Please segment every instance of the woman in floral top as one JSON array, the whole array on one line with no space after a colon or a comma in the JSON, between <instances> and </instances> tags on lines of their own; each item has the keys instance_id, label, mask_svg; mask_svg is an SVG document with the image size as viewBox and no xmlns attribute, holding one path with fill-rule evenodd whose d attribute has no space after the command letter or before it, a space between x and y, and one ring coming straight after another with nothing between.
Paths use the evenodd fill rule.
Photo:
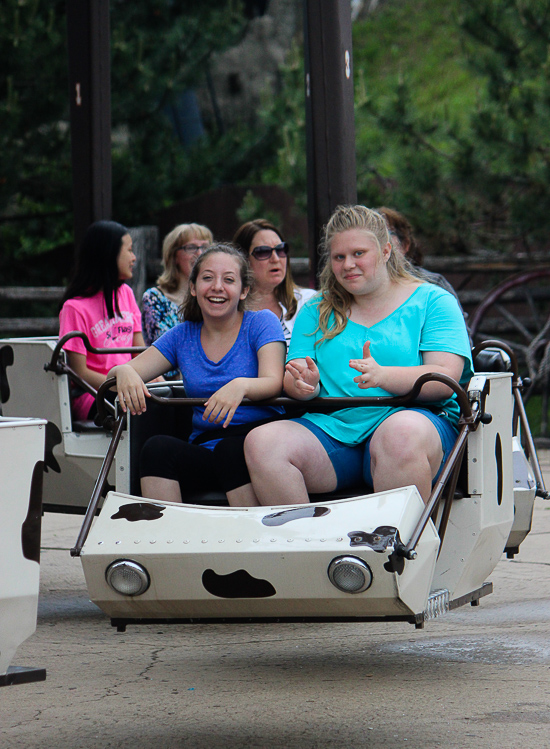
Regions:
<instances>
[{"instance_id":1,"label":"woman in floral top","mask_svg":"<svg viewBox=\"0 0 550 749\"><path fill-rule=\"evenodd\" d=\"M212 232L206 227L195 223L178 225L167 235L163 243L163 261L164 271L158 279L156 286L149 289L144 293L142 301L143 325L143 335L148 347L165 332L173 327L179 322L178 311L184 300L192 267L195 261L213 241ZM167 373L168 378L177 376L178 372Z\"/></svg>"}]
</instances>

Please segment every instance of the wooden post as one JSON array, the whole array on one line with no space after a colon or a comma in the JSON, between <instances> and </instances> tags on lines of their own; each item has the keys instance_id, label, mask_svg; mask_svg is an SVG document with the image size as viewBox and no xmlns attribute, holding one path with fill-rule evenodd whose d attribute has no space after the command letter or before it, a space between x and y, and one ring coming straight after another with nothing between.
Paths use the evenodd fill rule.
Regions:
<instances>
[{"instance_id":1,"label":"wooden post","mask_svg":"<svg viewBox=\"0 0 550 749\"><path fill-rule=\"evenodd\" d=\"M141 226L128 229L131 237L132 237L133 249L136 255L136 263L134 267L133 277L130 284L135 294L138 305L141 306L141 300L148 283L148 269L152 260L158 258L159 242L159 231L157 226Z\"/></svg>"},{"instance_id":2,"label":"wooden post","mask_svg":"<svg viewBox=\"0 0 550 749\"><path fill-rule=\"evenodd\" d=\"M111 218L112 204L111 169L111 113L110 90L110 38L109 3L104 0L69 0L66 4L69 66L69 90L71 133L74 220L75 243L78 245L86 228L94 221Z\"/></svg>"},{"instance_id":3,"label":"wooden post","mask_svg":"<svg viewBox=\"0 0 550 749\"><path fill-rule=\"evenodd\" d=\"M312 280L316 277L318 265L317 247L322 227L338 204L353 204L357 201L352 53L351 4L343 0L305 0L305 21L304 26L305 48L307 159L308 169L308 204L309 246Z\"/></svg>"}]
</instances>

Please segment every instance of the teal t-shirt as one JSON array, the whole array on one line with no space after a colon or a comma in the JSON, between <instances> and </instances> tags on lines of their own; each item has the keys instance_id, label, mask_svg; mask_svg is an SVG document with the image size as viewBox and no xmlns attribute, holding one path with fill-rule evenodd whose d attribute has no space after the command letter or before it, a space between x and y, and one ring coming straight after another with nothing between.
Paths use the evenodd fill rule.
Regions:
<instances>
[{"instance_id":1,"label":"teal t-shirt","mask_svg":"<svg viewBox=\"0 0 550 749\"><path fill-rule=\"evenodd\" d=\"M344 330L334 338L315 345L322 335L318 327L318 313L319 295L307 303L297 316L286 361L310 356L316 363L320 372L320 395L326 397L393 395L380 388L360 389L353 380L359 373L349 366L350 359L362 358L364 342L371 341L370 353L381 366L415 366L423 364L422 353L432 351L448 352L462 356L465 361L460 384L467 384L473 373L469 340L463 317L456 300L450 293L435 285L425 283L419 285L405 302L387 317L370 328L349 320ZM350 445L362 443L391 413L404 408L377 406L345 409L331 414L308 413L303 416L317 425L333 438ZM450 399L433 402L423 401L417 405L433 406L445 412L454 425L458 422L459 408L454 394ZM329 327L334 321L331 315Z\"/></svg>"}]
</instances>

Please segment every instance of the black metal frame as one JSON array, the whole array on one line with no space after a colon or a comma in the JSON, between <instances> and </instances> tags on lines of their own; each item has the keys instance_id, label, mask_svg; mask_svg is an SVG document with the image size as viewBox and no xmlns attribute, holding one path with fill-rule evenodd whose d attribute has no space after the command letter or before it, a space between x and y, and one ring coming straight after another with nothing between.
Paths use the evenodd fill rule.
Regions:
<instances>
[{"instance_id":1,"label":"black metal frame","mask_svg":"<svg viewBox=\"0 0 550 749\"><path fill-rule=\"evenodd\" d=\"M66 361L61 356L65 343L74 338L81 338L85 347L88 352L96 354L112 354L125 353L138 354L144 351L144 347L96 348L91 345L86 334L79 331L73 331L60 338L53 351L50 361L44 365L44 370L53 372L60 375L65 374L70 376L71 380L84 391L90 394L97 399L98 391L94 388L72 369ZM102 404L113 416L115 412L114 406L102 395ZM102 421L97 423L102 423L105 417L103 416ZM104 388L101 393L106 393Z\"/></svg>"},{"instance_id":2,"label":"black metal frame","mask_svg":"<svg viewBox=\"0 0 550 749\"><path fill-rule=\"evenodd\" d=\"M116 627L118 632L125 632L128 624L155 624L218 624L222 623L241 624L276 623L335 623L403 622L414 624L416 629L423 629L425 622L428 618L425 612L411 615L359 616L294 616L286 617L282 616L274 617L225 617L221 618L199 617L170 619L166 618L111 618L111 626ZM481 587L469 593L449 601L449 612L469 603L473 606L478 606L481 598L493 592L493 583L485 582Z\"/></svg>"},{"instance_id":3,"label":"black metal frame","mask_svg":"<svg viewBox=\"0 0 550 749\"><path fill-rule=\"evenodd\" d=\"M514 400L513 422L512 429L514 436L518 435L518 430L521 426L521 435L523 439L526 456L532 467L536 482L536 496L546 500L550 499L550 494L546 489L544 480L530 428L522 397L522 391L526 385L519 374L519 367L516 355L512 348L506 343L497 339L485 341L475 346L472 352L473 359L483 350L491 348L498 348L506 352L510 358L512 374L512 389Z\"/></svg>"}]
</instances>

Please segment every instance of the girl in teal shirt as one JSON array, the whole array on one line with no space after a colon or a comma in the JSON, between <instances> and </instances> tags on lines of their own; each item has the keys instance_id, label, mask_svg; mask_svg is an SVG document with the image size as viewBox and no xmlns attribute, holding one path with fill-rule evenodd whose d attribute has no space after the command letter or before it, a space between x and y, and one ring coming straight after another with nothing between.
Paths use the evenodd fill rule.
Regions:
<instances>
[{"instance_id":1,"label":"girl in teal shirt","mask_svg":"<svg viewBox=\"0 0 550 749\"><path fill-rule=\"evenodd\" d=\"M443 289L422 281L399 252L393 251L384 217L362 206L340 206L325 227L324 246L325 265L321 274L321 292L306 304L296 320L286 364L285 391L290 396L305 401L316 396L398 395L407 393L420 375L431 371L446 374L465 385L472 374L469 340L462 315L454 297ZM306 413L302 418L271 423L251 431L245 443L245 454L252 482L249 504L271 505L308 502L308 493L322 493L345 488L363 480L377 492L414 483L425 500L429 497L431 486L457 436L458 409L453 392L441 383L432 382L425 384L419 396L420 406L403 408L385 407L345 409L332 414Z\"/></svg>"}]
</instances>

